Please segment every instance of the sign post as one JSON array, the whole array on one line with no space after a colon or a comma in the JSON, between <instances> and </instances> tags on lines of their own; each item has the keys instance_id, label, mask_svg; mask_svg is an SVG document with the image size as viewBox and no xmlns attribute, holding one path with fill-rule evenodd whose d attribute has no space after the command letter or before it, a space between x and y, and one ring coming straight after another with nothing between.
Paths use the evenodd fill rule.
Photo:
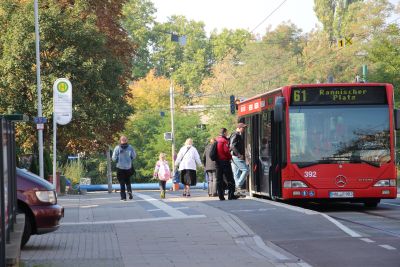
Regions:
<instances>
[{"instance_id":1,"label":"sign post","mask_svg":"<svg viewBox=\"0 0 400 267\"><path fill-rule=\"evenodd\" d=\"M63 78L59 78L54 82L53 87L53 184L55 188L57 188L56 169L56 141L57 123L62 125L66 125L71 121L72 117L72 86L71 82L67 79Z\"/></svg>"}]
</instances>

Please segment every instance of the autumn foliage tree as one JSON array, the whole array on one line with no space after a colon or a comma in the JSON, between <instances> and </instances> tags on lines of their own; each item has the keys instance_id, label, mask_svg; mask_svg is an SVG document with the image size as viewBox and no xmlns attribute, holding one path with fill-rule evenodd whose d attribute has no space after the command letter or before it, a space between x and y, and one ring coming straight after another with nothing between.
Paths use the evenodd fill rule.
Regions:
<instances>
[{"instance_id":1,"label":"autumn foliage tree","mask_svg":"<svg viewBox=\"0 0 400 267\"><path fill-rule=\"evenodd\" d=\"M85 152L103 150L107 143L113 142L113 138L124 126L123 122L132 110L126 102L127 86L131 65L130 57L135 52L134 44L120 26L121 10L124 1L50 1L40 1L39 11L40 19L42 93L43 115L49 119L48 125L52 125L52 85L57 78L64 77L71 79L73 87L73 120L68 125L59 127L58 148L66 153ZM0 37L0 113L18 112L26 114L31 117L36 116L37 102L33 5L31 1L4 0L0 4L0 25L4 32ZM36 132L33 123L18 126L18 142L27 153L36 141ZM50 147L51 127L45 127L45 145Z\"/></svg>"}]
</instances>

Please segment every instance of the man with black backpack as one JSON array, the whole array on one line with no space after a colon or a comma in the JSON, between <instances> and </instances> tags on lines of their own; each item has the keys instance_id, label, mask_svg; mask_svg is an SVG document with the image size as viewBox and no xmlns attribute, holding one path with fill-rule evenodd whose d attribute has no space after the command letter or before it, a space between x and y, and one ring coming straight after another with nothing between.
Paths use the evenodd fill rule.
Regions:
<instances>
[{"instance_id":1,"label":"man with black backpack","mask_svg":"<svg viewBox=\"0 0 400 267\"><path fill-rule=\"evenodd\" d=\"M230 162L232 157L230 153L228 135L226 128L222 128L221 131L220 136L216 139L217 143L216 147L217 153L216 165L217 187L217 192L220 200L225 200L224 194L225 188L225 184L228 190L228 199L231 200L237 199L237 196L235 196L235 184L234 180L231 166ZM210 155L211 158L211 152Z\"/></svg>"}]
</instances>

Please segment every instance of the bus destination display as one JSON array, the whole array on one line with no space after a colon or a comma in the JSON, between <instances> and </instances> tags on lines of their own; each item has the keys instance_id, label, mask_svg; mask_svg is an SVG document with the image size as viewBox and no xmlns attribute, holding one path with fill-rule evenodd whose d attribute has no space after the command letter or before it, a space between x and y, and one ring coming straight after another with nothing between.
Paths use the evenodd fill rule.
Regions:
<instances>
[{"instance_id":1,"label":"bus destination display","mask_svg":"<svg viewBox=\"0 0 400 267\"><path fill-rule=\"evenodd\" d=\"M292 88L291 93L291 106L302 105L335 105L358 104L387 104L386 91L385 87L381 86L355 87L323 87L301 88Z\"/></svg>"}]
</instances>

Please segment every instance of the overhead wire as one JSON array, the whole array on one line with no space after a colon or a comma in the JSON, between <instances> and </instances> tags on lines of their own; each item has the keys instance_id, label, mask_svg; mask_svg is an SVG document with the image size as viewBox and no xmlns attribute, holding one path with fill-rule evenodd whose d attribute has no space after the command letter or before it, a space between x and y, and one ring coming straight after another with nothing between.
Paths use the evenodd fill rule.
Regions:
<instances>
[{"instance_id":1,"label":"overhead wire","mask_svg":"<svg viewBox=\"0 0 400 267\"><path fill-rule=\"evenodd\" d=\"M333 57L337 56L338 52L342 50L345 47L342 47L338 49L333 51L334 53L327 55L324 57L318 57L318 55L311 56L304 64L311 64L319 62L323 60L328 60ZM273 76L263 80L262 82L269 81L273 80L282 75L284 75L288 73L294 69L294 67L289 67L278 73ZM253 29L251 32L253 32L260 26L273 14L287 1L285 0L280 3L278 7L276 8L265 18L255 27ZM291 43L289 38L288 39L277 42L264 42L260 44L287 44ZM259 73L246 74L242 76L236 77L234 78L242 78L252 76L256 76L262 74L262 72L257 72ZM363 37L359 40L367 39L370 35L367 33L363 33L365 34L355 35L352 37ZM399 20L400 18L399 16L391 21L385 24L391 24ZM203 96L221 95L220 91L219 93L205 95ZM233 49L229 49L227 54L229 54L229 52ZM227 57L225 57L220 61L222 61ZM259 84L258 82L257 84L253 84L255 85Z\"/></svg>"},{"instance_id":2,"label":"overhead wire","mask_svg":"<svg viewBox=\"0 0 400 267\"><path fill-rule=\"evenodd\" d=\"M263 19L259 24L250 31L252 33L260 26L269 18L287 1L288 0L283 0L278 6Z\"/></svg>"}]
</instances>

